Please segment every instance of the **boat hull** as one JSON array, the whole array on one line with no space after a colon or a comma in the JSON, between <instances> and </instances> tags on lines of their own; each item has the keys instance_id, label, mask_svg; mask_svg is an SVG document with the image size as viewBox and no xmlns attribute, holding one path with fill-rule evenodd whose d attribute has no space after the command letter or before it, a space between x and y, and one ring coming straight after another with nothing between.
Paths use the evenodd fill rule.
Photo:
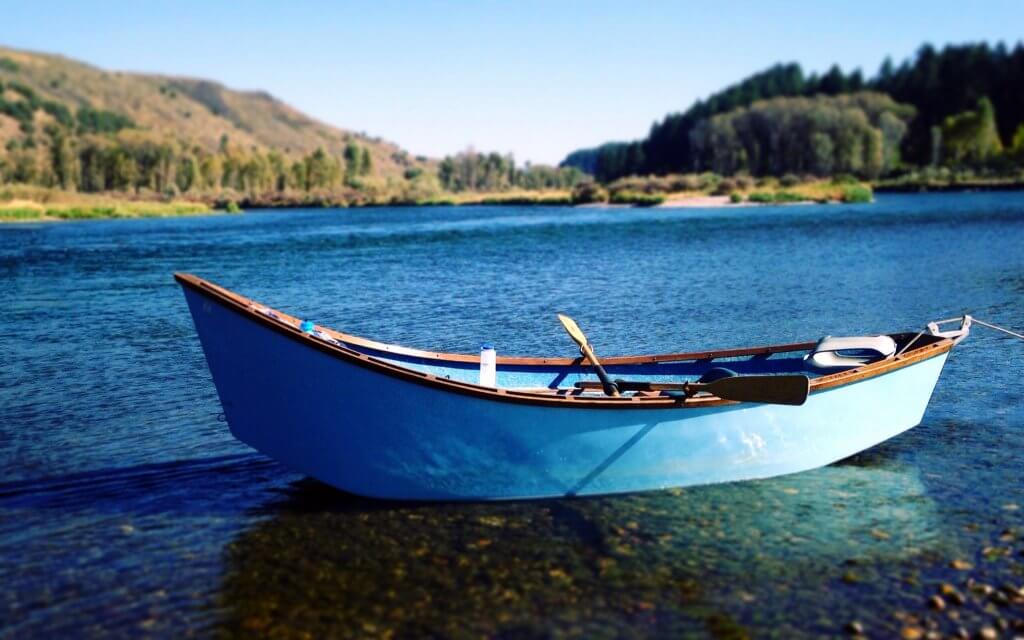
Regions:
<instances>
[{"instance_id":1,"label":"boat hull","mask_svg":"<svg viewBox=\"0 0 1024 640\"><path fill-rule=\"evenodd\" d=\"M499 401L473 395L447 392L341 358L285 336L258 320L188 286L184 290L232 435L290 467L345 491L376 498L411 500L496 500L610 494L771 477L812 469L846 458L895 436L920 422L949 351L888 372L812 393L803 407L737 403L700 407L607 409L583 406L561 406Z\"/></svg>"}]
</instances>

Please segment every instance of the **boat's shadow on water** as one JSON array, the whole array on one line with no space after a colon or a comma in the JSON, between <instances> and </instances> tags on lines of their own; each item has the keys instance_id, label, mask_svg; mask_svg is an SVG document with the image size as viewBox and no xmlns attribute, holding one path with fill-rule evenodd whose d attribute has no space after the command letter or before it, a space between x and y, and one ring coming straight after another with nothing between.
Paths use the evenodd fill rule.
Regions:
<instances>
[{"instance_id":1,"label":"boat's shadow on water","mask_svg":"<svg viewBox=\"0 0 1024 640\"><path fill-rule=\"evenodd\" d=\"M219 600L223 632L308 633L315 636L388 635L399 637L578 633L584 636L665 635L742 626L783 625L818 614L876 606L881 613L892 594L880 586L876 595L864 585L882 564L908 563L943 554L940 522L916 469L900 464L897 456L880 451L812 472L773 480L600 498L580 498L533 502L427 504L383 502L343 493L308 478L292 482L249 513L259 522L236 539L226 551L227 566ZM790 611L792 601L806 602L807 612ZM859 581L845 580L853 570Z\"/></svg>"}]
</instances>

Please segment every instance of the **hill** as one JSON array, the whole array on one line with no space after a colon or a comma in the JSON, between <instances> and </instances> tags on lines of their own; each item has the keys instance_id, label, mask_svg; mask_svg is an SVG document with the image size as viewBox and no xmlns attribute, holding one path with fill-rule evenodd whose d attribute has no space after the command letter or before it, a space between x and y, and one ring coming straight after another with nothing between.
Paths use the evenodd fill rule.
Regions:
<instances>
[{"instance_id":1,"label":"hill","mask_svg":"<svg viewBox=\"0 0 1024 640\"><path fill-rule=\"evenodd\" d=\"M426 158L414 159L397 145L356 132L341 129L312 118L263 91L238 91L211 80L105 70L57 55L31 52L0 47L0 82L4 88L0 95L0 145L8 149L38 135L49 123L65 121L82 133L109 133L132 128L156 138L173 138L212 154L222 148L225 140L243 150L277 151L294 160L322 148L330 155L342 156L351 142L368 151L376 173L383 177L400 176L413 167L425 168L429 163ZM29 108L25 89L34 96L35 108Z\"/></svg>"}]
</instances>

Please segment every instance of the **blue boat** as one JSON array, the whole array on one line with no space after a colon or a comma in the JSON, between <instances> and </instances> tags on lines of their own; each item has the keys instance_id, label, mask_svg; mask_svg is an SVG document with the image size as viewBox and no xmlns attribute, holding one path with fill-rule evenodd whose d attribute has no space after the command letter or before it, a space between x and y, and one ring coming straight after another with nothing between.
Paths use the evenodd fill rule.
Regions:
<instances>
[{"instance_id":1,"label":"blue boat","mask_svg":"<svg viewBox=\"0 0 1024 640\"><path fill-rule=\"evenodd\" d=\"M608 376L624 380L621 393L609 395L586 359L498 357L493 387L480 384L481 356L429 352L368 340L305 322L189 274L178 274L228 425L236 438L291 468L347 492L380 499L415 500L505 500L612 494L763 478L809 470L836 462L887 440L920 423L950 350L969 333L970 316L962 318L958 329L943 332L933 322L928 330L858 338L838 338L754 348L603 358ZM774 380L805 380L802 404L736 400L719 381Z\"/></svg>"}]
</instances>

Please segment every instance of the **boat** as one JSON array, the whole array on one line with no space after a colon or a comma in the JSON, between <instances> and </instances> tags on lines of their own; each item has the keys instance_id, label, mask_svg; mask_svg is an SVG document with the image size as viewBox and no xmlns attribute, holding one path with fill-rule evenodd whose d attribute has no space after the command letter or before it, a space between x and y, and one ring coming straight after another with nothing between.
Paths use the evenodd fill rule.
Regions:
<instances>
[{"instance_id":1,"label":"boat","mask_svg":"<svg viewBox=\"0 0 1024 640\"><path fill-rule=\"evenodd\" d=\"M372 498L409 501L482 501L604 495L767 478L819 468L871 448L919 424L951 349L969 334L971 316L958 317L959 327L944 332L936 322L921 330L877 336L844 337L749 348L589 359L584 341L578 358L497 356L493 384L480 384L482 355L433 352L379 342L333 330L271 308L191 274L177 273L232 435L288 467L344 491ZM785 381L785 393L773 395Z\"/></svg>"}]
</instances>

